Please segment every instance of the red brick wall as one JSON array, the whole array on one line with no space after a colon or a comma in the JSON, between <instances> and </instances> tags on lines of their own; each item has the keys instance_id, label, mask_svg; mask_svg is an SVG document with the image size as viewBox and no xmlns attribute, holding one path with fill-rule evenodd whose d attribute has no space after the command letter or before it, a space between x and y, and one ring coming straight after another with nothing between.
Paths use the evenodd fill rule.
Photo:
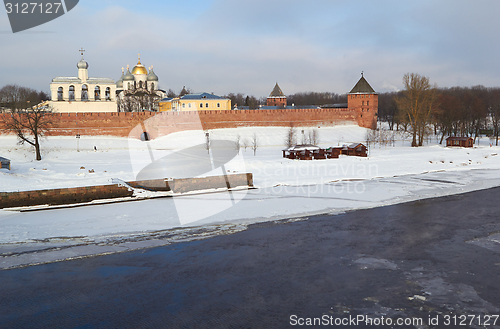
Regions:
<instances>
[{"instance_id":1,"label":"red brick wall","mask_svg":"<svg viewBox=\"0 0 500 329\"><path fill-rule=\"evenodd\" d=\"M268 97L267 100L266 105L269 106L280 106L285 107L286 105L287 101L286 97L279 97L281 98L273 97Z\"/></svg>"},{"instance_id":2,"label":"red brick wall","mask_svg":"<svg viewBox=\"0 0 500 329\"><path fill-rule=\"evenodd\" d=\"M150 134L152 138L169 134L178 131L204 129L229 128L253 126L289 126L291 122L296 126L331 126L343 122L352 122L364 127L371 127L373 118L365 115L361 118L359 114L359 106L350 102L349 108L301 109L260 110L194 111L150 113L152 112L130 113L62 113L52 114L54 123L48 134L53 135L73 136L77 134L84 135L111 135L115 136L140 138L141 133L145 130ZM371 95L370 114L374 113L372 109L377 107L376 95ZM7 133L2 128L2 117L10 114L0 114L0 133Z\"/></svg>"},{"instance_id":3,"label":"red brick wall","mask_svg":"<svg viewBox=\"0 0 500 329\"><path fill-rule=\"evenodd\" d=\"M378 108L378 94L348 94L348 109L356 113L356 120L359 126L367 128L375 129L377 124Z\"/></svg>"}]
</instances>

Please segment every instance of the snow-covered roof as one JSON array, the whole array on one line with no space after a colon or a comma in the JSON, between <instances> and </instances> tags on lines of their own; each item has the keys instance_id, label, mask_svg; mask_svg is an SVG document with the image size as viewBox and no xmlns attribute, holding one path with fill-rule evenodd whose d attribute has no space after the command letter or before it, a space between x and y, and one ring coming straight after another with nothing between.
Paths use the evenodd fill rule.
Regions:
<instances>
[{"instance_id":1,"label":"snow-covered roof","mask_svg":"<svg viewBox=\"0 0 500 329\"><path fill-rule=\"evenodd\" d=\"M363 144L359 143L352 143L348 145L348 148L355 148L361 145L361 146L365 146Z\"/></svg>"},{"instance_id":2,"label":"snow-covered roof","mask_svg":"<svg viewBox=\"0 0 500 329\"><path fill-rule=\"evenodd\" d=\"M306 144L304 145L296 145L287 149L289 151L302 151L307 150L311 151L318 150L321 148L319 147L314 145Z\"/></svg>"}]
</instances>

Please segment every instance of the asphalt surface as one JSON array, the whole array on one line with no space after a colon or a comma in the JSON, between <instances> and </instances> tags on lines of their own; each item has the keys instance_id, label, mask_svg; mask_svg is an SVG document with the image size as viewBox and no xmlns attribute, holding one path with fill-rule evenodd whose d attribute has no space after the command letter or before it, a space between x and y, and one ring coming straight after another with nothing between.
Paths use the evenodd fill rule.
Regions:
<instances>
[{"instance_id":1,"label":"asphalt surface","mask_svg":"<svg viewBox=\"0 0 500 329\"><path fill-rule=\"evenodd\" d=\"M0 271L0 328L273 328L306 327L371 328L500 328L500 241L500 188L359 211L333 216L317 216L294 222L284 221L253 225L246 231L202 240L124 253L9 270Z\"/></svg>"}]
</instances>

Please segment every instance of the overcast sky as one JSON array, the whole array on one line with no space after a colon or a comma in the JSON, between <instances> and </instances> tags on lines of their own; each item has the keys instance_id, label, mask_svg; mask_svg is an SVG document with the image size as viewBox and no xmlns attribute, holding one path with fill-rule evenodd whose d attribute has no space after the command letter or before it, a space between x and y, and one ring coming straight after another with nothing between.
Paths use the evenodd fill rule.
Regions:
<instances>
[{"instance_id":1,"label":"overcast sky","mask_svg":"<svg viewBox=\"0 0 500 329\"><path fill-rule=\"evenodd\" d=\"M181 0L136 1L126 0L81 0L75 8L60 18L26 31L12 34L6 11L0 14L0 86L12 83L48 92L51 79L57 76L77 76L76 64L80 59L79 48L84 47L90 76L120 79L122 66L137 64L137 54L141 52L141 61L147 67L153 65L162 89L179 91L184 85L196 92L206 91L221 95L239 92L265 98L278 82L285 94L308 91L347 93L360 77L361 72L376 91L381 92L402 89L402 76L409 71L427 76L440 87L484 85L488 87L500 86L500 39L500 0L465 1L461 0L417 0L413 1L347 0Z\"/></svg>"}]
</instances>

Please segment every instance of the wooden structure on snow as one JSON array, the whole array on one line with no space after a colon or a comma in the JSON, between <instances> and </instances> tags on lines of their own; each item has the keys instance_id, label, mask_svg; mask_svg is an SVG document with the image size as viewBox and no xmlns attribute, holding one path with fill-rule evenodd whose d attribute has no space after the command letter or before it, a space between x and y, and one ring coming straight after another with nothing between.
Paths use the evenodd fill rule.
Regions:
<instances>
[{"instance_id":1,"label":"wooden structure on snow","mask_svg":"<svg viewBox=\"0 0 500 329\"><path fill-rule=\"evenodd\" d=\"M10 164L10 160L2 157L0 157L0 164L1 164L0 168L2 169L6 169L10 170L11 168Z\"/></svg>"},{"instance_id":2,"label":"wooden structure on snow","mask_svg":"<svg viewBox=\"0 0 500 329\"><path fill-rule=\"evenodd\" d=\"M337 158L341 155L367 157L367 147L360 143L354 143L349 145L345 145L341 147L332 147L325 149L323 149L317 146L308 144L304 145L297 145L283 150L283 158L305 160Z\"/></svg>"},{"instance_id":3,"label":"wooden structure on snow","mask_svg":"<svg viewBox=\"0 0 500 329\"><path fill-rule=\"evenodd\" d=\"M469 137L448 137L446 140L446 146L449 147L473 147L474 142L473 138Z\"/></svg>"}]
</instances>

